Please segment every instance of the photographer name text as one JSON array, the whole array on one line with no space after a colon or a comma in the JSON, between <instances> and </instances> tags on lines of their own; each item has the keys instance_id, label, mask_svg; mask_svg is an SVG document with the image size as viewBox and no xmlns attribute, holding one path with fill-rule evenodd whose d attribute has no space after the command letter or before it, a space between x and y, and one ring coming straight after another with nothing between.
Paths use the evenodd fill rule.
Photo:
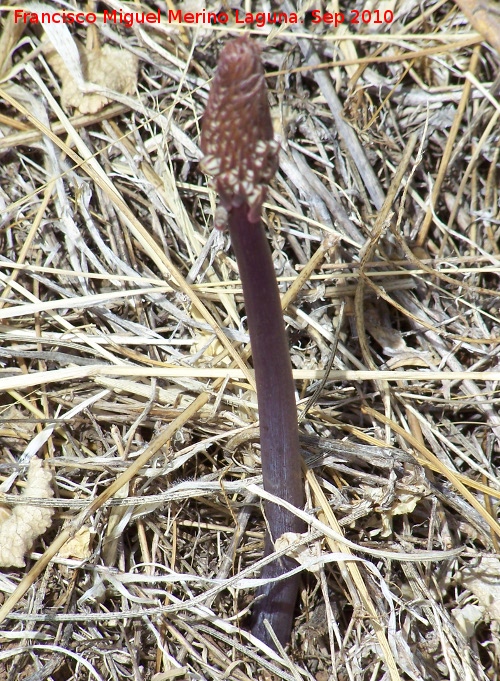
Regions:
<instances>
[{"instance_id":1,"label":"photographer name text","mask_svg":"<svg viewBox=\"0 0 500 681\"><path fill-rule=\"evenodd\" d=\"M247 12L236 10L230 13L222 11L216 12L205 10L197 12L188 12L169 9L164 15L164 21L169 24L189 24L256 25L259 29L268 24L303 24L307 21L296 13L276 12ZM326 24L336 27L344 23L355 24L391 24L394 18L392 10L357 10L353 9L346 13L338 12L333 13L314 10L308 12L307 22L313 24ZM20 9L14 9L14 23L35 24L55 23L72 24L96 24L101 16L93 12L36 12ZM163 21L160 11L152 12L128 12L113 10L103 10L102 23L121 24L131 29L135 24L159 24Z\"/></svg>"}]
</instances>

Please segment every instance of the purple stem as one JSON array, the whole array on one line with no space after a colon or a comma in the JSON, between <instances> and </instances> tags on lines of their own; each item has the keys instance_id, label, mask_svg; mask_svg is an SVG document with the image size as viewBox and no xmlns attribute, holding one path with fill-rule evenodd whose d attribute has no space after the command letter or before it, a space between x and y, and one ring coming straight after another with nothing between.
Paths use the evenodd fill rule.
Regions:
<instances>
[{"instance_id":1,"label":"purple stem","mask_svg":"<svg viewBox=\"0 0 500 681\"><path fill-rule=\"evenodd\" d=\"M270 249L261 221L249 222L247 204L229 210L229 231L242 282L256 381L260 428L261 457L264 489L302 509L304 501L295 395L291 364L278 287ZM268 620L282 645L289 642L293 621L293 616L299 588L300 574L287 579L261 587L257 593L261 598L254 607L252 633L272 647L275 647L264 625L264 619ZM274 540L286 532L305 532L305 523L278 505L265 503L265 513L268 525ZM281 558L265 566L262 573L263 578L276 577L297 566L291 558ZM269 555L274 549L271 537L266 532L265 555Z\"/></svg>"}]
</instances>

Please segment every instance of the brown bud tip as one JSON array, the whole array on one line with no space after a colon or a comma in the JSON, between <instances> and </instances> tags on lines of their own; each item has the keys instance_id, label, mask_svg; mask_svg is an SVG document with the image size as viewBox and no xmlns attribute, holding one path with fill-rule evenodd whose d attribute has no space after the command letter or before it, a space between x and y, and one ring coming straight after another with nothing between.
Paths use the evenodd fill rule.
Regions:
<instances>
[{"instance_id":1,"label":"brown bud tip","mask_svg":"<svg viewBox=\"0 0 500 681\"><path fill-rule=\"evenodd\" d=\"M214 177L216 189L220 196L222 207L227 210L247 203L249 207L248 219L254 223L259 219L268 184L277 170L279 146L273 139L273 130L262 63L258 46L247 35L227 42L220 55L202 124L201 149L205 155L201 163L202 169Z\"/></svg>"}]
</instances>

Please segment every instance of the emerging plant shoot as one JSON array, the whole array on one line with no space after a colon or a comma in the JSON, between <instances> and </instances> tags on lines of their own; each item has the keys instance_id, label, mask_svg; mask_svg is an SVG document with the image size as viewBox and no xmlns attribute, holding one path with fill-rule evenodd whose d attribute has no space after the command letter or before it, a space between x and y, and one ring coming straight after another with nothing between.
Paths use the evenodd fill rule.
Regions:
<instances>
[{"instance_id":1,"label":"emerging plant shoot","mask_svg":"<svg viewBox=\"0 0 500 681\"><path fill-rule=\"evenodd\" d=\"M278 164L279 145L274 139L263 68L258 47L247 36L227 42L220 55L202 126L201 148L205 155L201 167L213 176L221 207L216 216L216 226L221 230L227 223L242 282L255 373L259 413L261 453L264 489L302 509L304 501L295 395L289 351L271 252L260 217L269 182L275 174ZM272 641L264 625L264 619L268 620L282 645L289 641L299 584L299 575L267 585L258 592L261 597L254 608L252 632L260 639L272 646ZM274 551L273 542L285 532L304 532L305 528L303 521L276 504L266 504L265 511L268 527L265 544L266 555ZM274 578L297 565L292 559L286 558L271 563L264 568L262 578Z\"/></svg>"}]
</instances>

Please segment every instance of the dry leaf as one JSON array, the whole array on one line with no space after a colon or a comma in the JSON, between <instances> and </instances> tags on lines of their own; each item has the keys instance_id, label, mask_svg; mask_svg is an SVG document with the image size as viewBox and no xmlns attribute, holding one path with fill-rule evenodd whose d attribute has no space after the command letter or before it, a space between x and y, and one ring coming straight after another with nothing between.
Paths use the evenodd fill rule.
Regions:
<instances>
[{"instance_id":1,"label":"dry leaf","mask_svg":"<svg viewBox=\"0 0 500 681\"><path fill-rule=\"evenodd\" d=\"M382 488L375 488L361 484L359 489L363 489L363 496L372 502L376 510L380 515L381 523L381 527L371 532L372 536L389 537L392 533L392 520L394 516L412 513L420 500L427 495L428 491L425 483L419 481L418 473L407 476L397 484L395 478L391 475L387 485Z\"/></svg>"},{"instance_id":2,"label":"dry leaf","mask_svg":"<svg viewBox=\"0 0 500 681\"><path fill-rule=\"evenodd\" d=\"M27 420L24 412L14 405L10 406L2 410L0 415L2 423L0 426L0 437L2 437L2 444L10 449L15 451L24 449L25 445L25 441L32 441L36 428L36 424Z\"/></svg>"},{"instance_id":3,"label":"dry leaf","mask_svg":"<svg viewBox=\"0 0 500 681\"><path fill-rule=\"evenodd\" d=\"M81 70L85 81L122 94L130 94L134 92L137 82L138 60L132 53L109 45L89 51L75 40L80 58ZM62 106L66 109L73 107L77 109L82 113L96 113L112 100L99 93L86 92L74 77L74 72L68 69L66 62L52 45L46 51L48 62L60 78L62 83L61 100Z\"/></svg>"},{"instance_id":4,"label":"dry leaf","mask_svg":"<svg viewBox=\"0 0 500 681\"><path fill-rule=\"evenodd\" d=\"M314 545L309 546L303 545L288 551L287 555L294 559L301 565L308 564L313 560L317 560L318 554L316 546ZM287 532L276 539L274 543L275 549L279 551L286 549L295 543L299 539L304 536L303 534L291 532ZM319 562L314 565L308 565L307 569L312 572L319 572L322 566Z\"/></svg>"},{"instance_id":5,"label":"dry leaf","mask_svg":"<svg viewBox=\"0 0 500 681\"><path fill-rule=\"evenodd\" d=\"M388 304L382 299L373 300L367 299L365 302L365 307L364 312L366 329L382 348L384 353L389 356L399 355L408 349L400 332L392 328Z\"/></svg>"},{"instance_id":6,"label":"dry leaf","mask_svg":"<svg viewBox=\"0 0 500 681\"><path fill-rule=\"evenodd\" d=\"M38 507L33 505L19 505L14 508L9 517L0 524L0 567L25 567L25 557L36 539L44 533L50 526L54 509ZM41 460L34 457L31 461L29 466L26 487L23 493L23 497L44 498L50 498L54 495L51 485L52 474L44 468Z\"/></svg>"},{"instance_id":7,"label":"dry leaf","mask_svg":"<svg viewBox=\"0 0 500 681\"><path fill-rule=\"evenodd\" d=\"M484 619L484 607L470 603L469 603L464 606L452 609L452 613L458 628L466 638L471 638L474 634L477 624Z\"/></svg>"},{"instance_id":8,"label":"dry leaf","mask_svg":"<svg viewBox=\"0 0 500 681\"><path fill-rule=\"evenodd\" d=\"M82 526L72 539L65 544L57 554L59 558L69 558L77 560L83 560L89 558L91 553L90 549L91 535L90 527Z\"/></svg>"},{"instance_id":9,"label":"dry leaf","mask_svg":"<svg viewBox=\"0 0 500 681\"><path fill-rule=\"evenodd\" d=\"M461 571L461 581L463 585L473 593L476 597L480 606L484 608L485 613L492 620L500 623L500 560L492 556L484 556L479 563L473 563L469 566L465 566Z\"/></svg>"}]
</instances>

